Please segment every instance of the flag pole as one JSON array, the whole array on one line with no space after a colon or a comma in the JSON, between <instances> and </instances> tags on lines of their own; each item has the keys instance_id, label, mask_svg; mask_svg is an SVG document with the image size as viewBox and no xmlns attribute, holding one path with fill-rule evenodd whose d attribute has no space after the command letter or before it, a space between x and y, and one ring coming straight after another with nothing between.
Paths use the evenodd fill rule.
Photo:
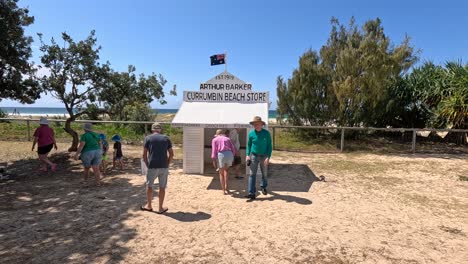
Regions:
<instances>
[{"instance_id":1,"label":"flag pole","mask_svg":"<svg viewBox=\"0 0 468 264\"><path fill-rule=\"evenodd\" d=\"M227 72L227 53L225 50L225 55L224 59L225 63L225 72Z\"/></svg>"}]
</instances>

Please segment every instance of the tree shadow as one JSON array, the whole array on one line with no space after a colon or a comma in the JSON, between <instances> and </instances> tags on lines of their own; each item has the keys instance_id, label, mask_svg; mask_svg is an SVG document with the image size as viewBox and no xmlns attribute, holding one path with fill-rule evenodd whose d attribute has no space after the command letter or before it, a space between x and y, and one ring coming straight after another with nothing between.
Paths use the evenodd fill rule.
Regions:
<instances>
[{"instance_id":1,"label":"tree shadow","mask_svg":"<svg viewBox=\"0 0 468 264\"><path fill-rule=\"evenodd\" d=\"M37 160L31 159L19 160L8 166L8 172L16 175L15 180L2 181L0 185L0 249L0 257L4 263L42 263L51 262L102 263L123 261L125 256L130 250L123 245L136 236L137 231L133 228L127 226L124 222L134 216L133 211L140 205L142 198L142 187L132 185L129 178L115 177L105 178L103 187L85 187L79 183L81 179L82 168L80 161L71 160L66 154L59 154L50 158L55 162L61 160L58 172L52 173L38 174L33 168L39 165Z\"/></svg>"},{"instance_id":2,"label":"tree shadow","mask_svg":"<svg viewBox=\"0 0 468 264\"><path fill-rule=\"evenodd\" d=\"M107 170L107 175L133 174L138 175L145 177L145 175L142 175L141 166L141 158L136 158L128 157L124 159L124 170L120 170L118 167L112 170L109 168L112 167L112 160L108 161ZM170 165L170 169L179 169L183 168L183 165L182 160L178 159L174 159L172 163Z\"/></svg>"},{"instance_id":3,"label":"tree shadow","mask_svg":"<svg viewBox=\"0 0 468 264\"><path fill-rule=\"evenodd\" d=\"M169 211L162 214L160 214L174 219L178 221L185 222L193 222L205 220L210 219L212 215L202 212L191 213L189 212L173 212ZM128 165L126 170L132 173L136 174L141 175L141 158L134 158L132 159L127 159L130 161ZM170 169L175 169L182 168L182 160L178 159L174 159L172 164L170 165ZM155 182L153 186L154 192L153 194L156 198L158 195L159 183Z\"/></svg>"},{"instance_id":4,"label":"tree shadow","mask_svg":"<svg viewBox=\"0 0 468 264\"><path fill-rule=\"evenodd\" d=\"M112 172L117 174L121 173L126 174L131 174L142 175L141 170L141 158L130 158L126 157L124 161L125 161L124 166L125 169L123 170L116 169L115 172L113 169ZM112 165L112 160L111 163Z\"/></svg>"},{"instance_id":5,"label":"tree shadow","mask_svg":"<svg viewBox=\"0 0 468 264\"><path fill-rule=\"evenodd\" d=\"M47 172L42 172L38 170L40 166L40 162L37 158L23 159L17 160L11 165L7 167L7 173L12 176L12 180L17 181L28 181L37 179L41 178L42 179L46 178L51 179L58 178L56 174L59 173L60 174L65 168L74 175L76 171L82 169L81 163L73 160L69 152L57 152L50 155L49 158L52 162L58 164L58 170L57 173L53 172L49 168Z\"/></svg>"}]
</instances>

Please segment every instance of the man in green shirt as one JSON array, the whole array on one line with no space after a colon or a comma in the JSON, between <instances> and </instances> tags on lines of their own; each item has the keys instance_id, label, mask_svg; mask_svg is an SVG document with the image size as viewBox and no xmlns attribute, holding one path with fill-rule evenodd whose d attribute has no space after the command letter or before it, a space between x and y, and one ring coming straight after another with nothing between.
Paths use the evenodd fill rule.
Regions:
<instances>
[{"instance_id":1,"label":"man in green shirt","mask_svg":"<svg viewBox=\"0 0 468 264\"><path fill-rule=\"evenodd\" d=\"M259 116L255 116L253 120L249 123L254 126L254 130L250 131L248 137L248 141L246 151L246 161L248 165L250 162L251 174L249 177L248 186L248 193L247 198L252 200L256 198L256 177L258 166L260 165L262 176L262 180L260 185L262 192L265 196L267 193L267 187L268 183L267 178L267 168L272 151L272 141L271 136L269 131L262 127L266 124Z\"/></svg>"}]
</instances>

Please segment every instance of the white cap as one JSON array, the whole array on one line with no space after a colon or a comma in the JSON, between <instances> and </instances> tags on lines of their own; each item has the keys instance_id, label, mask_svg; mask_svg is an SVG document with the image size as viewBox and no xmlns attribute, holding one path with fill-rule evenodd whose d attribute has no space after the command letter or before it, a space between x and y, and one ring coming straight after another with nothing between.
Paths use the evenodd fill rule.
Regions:
<instances>
[{"instance_id":1,"label":"white cap","mask_svg":"<svg viewBox=\"0 0 468 264\"><path fill-rule=\"evenodd\" d=\"M48 122L47 118L41 117L39 121L39 124L42 125L48 125Z\"/></svg>"}]
</instances>

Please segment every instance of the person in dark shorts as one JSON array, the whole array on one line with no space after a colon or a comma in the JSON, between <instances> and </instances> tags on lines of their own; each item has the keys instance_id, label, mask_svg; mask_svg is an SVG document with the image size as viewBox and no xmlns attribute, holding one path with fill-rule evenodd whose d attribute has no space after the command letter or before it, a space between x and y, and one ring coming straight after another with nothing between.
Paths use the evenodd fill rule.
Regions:
<instances>
[{"instance_id":1,"label":"person in dark shorts","mask_svg":"<svg viewBox=\"0 0 468 264\"><path fill-rule=\"evenodd\" d=\"M153 211L152 203L153 195L153 185L156 178L158 178L159 184L159 207L156 213L161 214L167 211L169 209L163 206L165 196L165 192L169 172L168 168L174 156L171 140L165 134L161 134L162 126L158 123L154 123L151 128L152 134L145 137L143 152L143 160L147 167L148 168L146 176L146 191L147 201L145 205L140 206L140 209L144 211Z\"/></svg>"},{"instance_id":2,"label":"person in dark shorts","mask_svg":"<svg viewBox=\"0 0 468 264\"><path fill-rule=\"evenodd\" d=\"M114 142L113 149L114 149L113 154L113 165L112 169L115 169L116 165L117 164L120 168L122 171L124 167L123 162L123 155L122 148L121 139L120 135L116 134L111 138Z\"/></svg>"},{"instance_id":3,"label":"person in dark shorts","mask_svg":"<svg viewBox=\"0 0 468 264\"><path fill-rule=\"evenodd\" d=\"M39 159L41 162L41 166L39 170L43 172L47 172L48 168L48 164L50 166L52 171L56 171L57 167L57 164L53 163L48 159L47 155L51 151L54 146L57 151L57 147L54 135L53 129L48 126L48 119L41 117L39 123L40 127L35 130L34 135L34 139L32 147L32 151L34 151L35 146L37 142L38 148L37 150Z\"/></svg>"}]
</instances>

